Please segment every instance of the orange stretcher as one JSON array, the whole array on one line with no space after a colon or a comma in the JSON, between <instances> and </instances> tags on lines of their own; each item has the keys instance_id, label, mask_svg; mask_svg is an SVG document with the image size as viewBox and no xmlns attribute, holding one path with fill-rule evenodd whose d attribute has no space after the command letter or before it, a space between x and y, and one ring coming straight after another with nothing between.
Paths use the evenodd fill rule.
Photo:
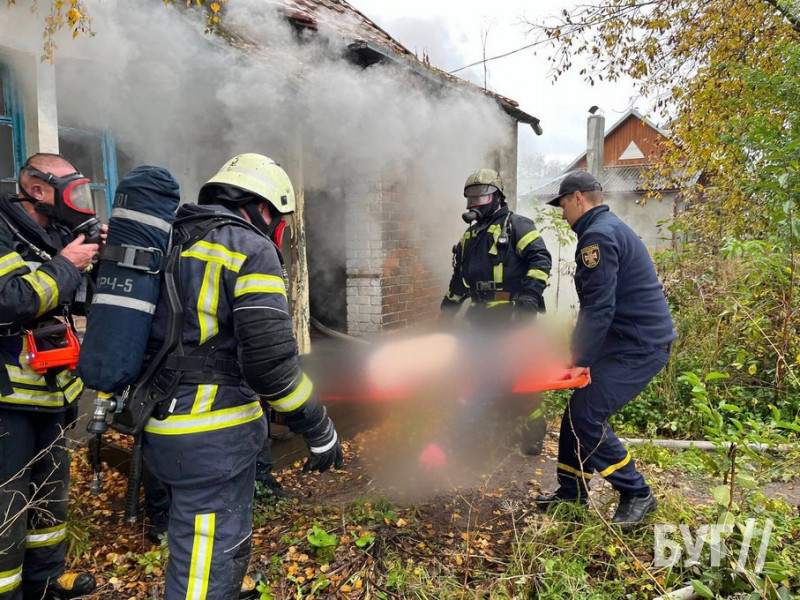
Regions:
<instances>
[{"instance_id":1,"label":"orange stretcher","mask_svg":"<svg viewBox=\"0 0 800 600\"><path fill-rule=\"evenodd\" d=\"M569 377L569 370L565 369L554 377L543 378L540 372L533 373L518 380L512 389L512 393L523 395L546 391L578 388L584 386L587 381L587 376L583 375L573 378ZM383 402L400 400L408 395L406 390L401 389L381 390L366 387L361 390L349 390L344 393L330 393L320 392L320 399L326 402L344 402L351 401Z\"/></svg>"}]
</instances>

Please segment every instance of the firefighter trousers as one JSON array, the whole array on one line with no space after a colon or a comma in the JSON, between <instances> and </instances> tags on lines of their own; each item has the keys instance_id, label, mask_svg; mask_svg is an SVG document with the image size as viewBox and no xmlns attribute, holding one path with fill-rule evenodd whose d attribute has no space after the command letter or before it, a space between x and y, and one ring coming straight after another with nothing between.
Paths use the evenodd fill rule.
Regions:
<instances>
[{"instance_id":1,"label":"firefighter trousers","mask_svg":"<svg viewBox=\"0 0 800 600\"><path fill-rule=\"evenodd\" d=\"M69 479L69 457L64 436L66 413L0 409L0 600L37 600L41 598L48 580L60 576L65 568L65 545Z\"/></svg>"},{"instance_id":2,"label":"firefighter trousers","mask_svg":"<svg viewBox=\"0 0 800 600\"><path fill-rule=\"evenodd\" d=\"M645 497L650 490L643 477L637 470L631 456L608 423L608 419L642 392L654 376L660 372L667 362L669 355L669 348L659 348L651 353L621 354L604 357L591 367L592 384L574 391L566 407L561 424L557 470L559 485L558 496L569 499L586 498L586 486L594 470L608 480L611 485L622 494Z\"/></svg>"},{"instance_id":3,"label":"firefighter trousers","mask_svg":"<svg viewBox=\"0 0 800 600\"><path fill-rule=\"evenodd\" d=\"M255 459L249 467L227 480L199 487L184 487L174 484L169 486L172 501L170 506L167 539L170 555L166 573L165 600L201 599L212 600L237 600L250 557L255 467Z\"/></svg>"}]
</instances>

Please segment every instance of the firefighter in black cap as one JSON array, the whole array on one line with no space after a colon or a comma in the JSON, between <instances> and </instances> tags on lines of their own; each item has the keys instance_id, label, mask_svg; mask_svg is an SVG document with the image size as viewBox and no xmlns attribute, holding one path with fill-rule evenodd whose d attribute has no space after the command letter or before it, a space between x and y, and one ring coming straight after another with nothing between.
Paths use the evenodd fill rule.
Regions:
<instances>
[{"instance_id":1,"label":"firefighter in black cap","mask_svg":"<svg viewBox=\"0 0 800 600\"><path fill-rule=\"evenodd\" d=\"M543 294L548 283L551 267L551 257L540 234L532 220L512 212L506 204L502 178L495 169L481 168L468 175L464 187L468 207L461 217L469 226L459 242L453 247L453 272L448 291L441 304L441 311L446 320L451 319L463 302L469 300L466 318L474 332L494 339L511 328L522 327L546 309ZM538 408L524 423L522 449L529 454L540 454L547 423Z\"/></svg>"},{"instance_id":2,"label":"firefighter in black cap","mask_svg":"<svg viewBox=\"0 0 800 600\"><path fill-rule=\"evenodd\" d=\"M620 501L612 522L626 530L641 522L657 506L652 491L636 468L633 460L608 423L608 419L639 394L667 362L670 346L676 335L665 297L647 249L635 232L603 205L602 186L593 175L585 171L573 171L562 180L558 195L548 203L563 209L563 216L578 236L575 282L580 304L579 314L572 338L572 376L589 375L590 383L572 394L562 418L557 467L559 488L554 494L537 496L536 503L544 509L561 502L586 503L588 481L596 470L620 493Z\"/></svg>"},{"instance_id":3,"label":"firefighter in black cap","mask_svg":"<svg viewBox=\"0 0 800 600\"><path fill-rule=\"evenodd\" d=\"M86 296L86 272L98 252L104 229L95 218L89 181L70 161L60 155L40 153L30 157L19 171L19 195L0 194L0 348L3 364L0 368L0 600L66 599L90 593L95 587L94 577L87 573L65 572L65 545L70 461L64 437L65 429L74 424L83 383L70 369L71 352L77 363L78 346L68 315L81 309ZM37 356L58 366L36 371ZM87 233L97 239L87 244Z\"/></svg>"}]
</instances>

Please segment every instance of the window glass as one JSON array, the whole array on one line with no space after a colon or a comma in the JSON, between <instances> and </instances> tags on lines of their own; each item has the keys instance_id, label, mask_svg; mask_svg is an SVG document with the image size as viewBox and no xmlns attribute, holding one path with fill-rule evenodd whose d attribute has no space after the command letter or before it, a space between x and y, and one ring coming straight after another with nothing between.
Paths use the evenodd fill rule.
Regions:
<instances>
[{"instance_id":1,"label":"window glass","mask_svg":"<svg viewBox=\"0 0 800 600\"><path fill-rule=\"evenodd\" d=\"M60 153L77 166L81 173L90 178L94 184L105 184L106 180L104 167L102 137L96 134L63 129L59 130L59 145Z\"/></svg>"},{"instance_id":2,"label":"window glass","mask_svg":"<svg viewBox=\"0 0 800 600\"><path fill-rule=\"evenodd\" d=\"M0 178L5 179L7 178L14 179L16 175L15 169L13 147L13 131L11 125L0 123Z\"/></svg>"},{"instance_id":3,"label":"window glass","mask_svg":"<svg viewBox=\"0 0 800 600\"><path fill-rule=\"evenodd\" d=\"M108 212L106 198L106 192L102 189L92 189L92 195L94 202L94 206L97 216L97 218L106 223L108 222Z\"/></svg>"},{"instance_id":4,"label":"window glass","mask_svg":"<svg viewBox=\"0 0 800 600\"><path fill-rule=\"evenodd\" d=\"M3 72L4 71L0 70L0 115L8 115L8 109L6 105L5 98L5 90L4 83Z\"/></svg>"}]
</instances>

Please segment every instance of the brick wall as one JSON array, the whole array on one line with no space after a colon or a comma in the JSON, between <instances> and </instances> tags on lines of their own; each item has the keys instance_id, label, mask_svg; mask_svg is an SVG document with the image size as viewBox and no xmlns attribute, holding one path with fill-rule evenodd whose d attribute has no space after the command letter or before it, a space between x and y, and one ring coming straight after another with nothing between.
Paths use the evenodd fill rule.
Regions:
<instances>
[{"instance_id":1,"label":"brick wall","mask_svg":"<svg viewBox=\"0 0 800 600\"><path fill-rule=\"evenodd\" d=\"M347 245L346 256L348 333L355 335L373 334L426 322L436 317L438 309L447 281L434 273L433 266L449 259L428 242L437 234L437 223L432 219L424 220L424 212L411 210L412 199L403 197L400 192L401 186L375 183L349 190L347 201Z\"/></svg>"}]
</instances>

